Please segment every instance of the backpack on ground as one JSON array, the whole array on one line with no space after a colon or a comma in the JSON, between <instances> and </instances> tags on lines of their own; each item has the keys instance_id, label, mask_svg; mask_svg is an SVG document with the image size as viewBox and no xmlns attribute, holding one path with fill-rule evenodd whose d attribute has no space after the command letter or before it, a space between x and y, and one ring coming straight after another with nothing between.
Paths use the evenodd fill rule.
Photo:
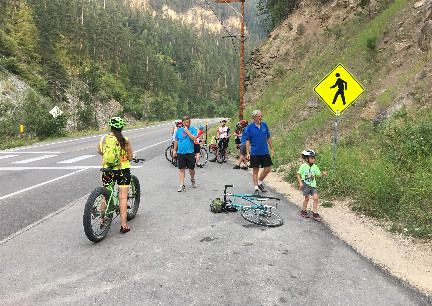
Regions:
<instances>
[{"instance_id":1,"label":"backpack on ground","mask_svg":"<svg viewBox=\"0 0 432 306\"><path fill-rule=\"evenodd\" d=\"M210 205L210 210L214 213L219 213L223 212L223 201L219 198L217 198L213 200Z\"/></svg>"},{"instance_id":2,"label":"backpack on ground","mask_svg":"<svg viewBox=\"0 0 432 306\"><path fill-rule=\"evenodd\" d=\"M213 213L219 213L223 212L227 213L228 212L235 212L238 210L232 206L232 202L229 200L228 200L225 202L219 198L217 198L213 200L210 205L210 208Z\"/></svg>"},{"instance_id":3,"label":"backpack on ground","mask_svg":"<svg viewBox=\"0 0 432 306\"><path fill-rule=\"evenodd\" d=\"M103 155L103 160L106 166L111 168L117 166L121 163L121 148L119 143L118 142L116 137L112 135L107 135L104 142L103 139L104 137L101 138L101 147Z\"/></svg>"}]
</instances>

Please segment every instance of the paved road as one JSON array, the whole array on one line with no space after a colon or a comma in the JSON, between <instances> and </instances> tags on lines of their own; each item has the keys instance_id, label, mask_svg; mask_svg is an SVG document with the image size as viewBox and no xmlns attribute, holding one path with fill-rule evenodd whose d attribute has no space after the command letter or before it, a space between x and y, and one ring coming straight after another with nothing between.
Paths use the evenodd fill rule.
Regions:
<instances>
[{"instance_id":1,"label":"paved road","mask_svg":"<svg viewBox=\"0 0 432 306\"><path fill-rule=\"evenodd\" d=\"M235 184L233 191L239 193L252 191L251 176L248 171L232 169L232 165L209 163L202 169L197 170L198 188L192 189L188 180L185 193L178 193L178 171L161 156L166 143L159 146L157 156L146 161L140 168L133 169L133 173L140 179L142 190L142 203L136 218L129 223L133 231L123 235L119 233L119 218L115 219L106 240L96 244L87 240L82 229L82 213L86 198L98 179L98 171L89 169L51 183L2 199L0 205L2 209L11 201L29 206L35 204L28 196L38 197L43 187L47 200L54 198L48 205L56 205L61 197L55 194L66 192L72 186L80 186L74 200L62 202L54 213L39 218L0 241L0 304L15 305L238 305L428 305L431 299L413 290L358 254L350 247L333 235L325 223L301 218L295 205L283 199L276 211L284 218L285 224L277 228L260 227L247 222L238 213L214 214L209 211L210 200L222 196L224 184ZM159 136L158 142L168 137ZM278 196L271 189L269 194ZM5 220L2 210L2 225ZM27 220L36 219L28 215Z\"/></svg>"}]
</instances>

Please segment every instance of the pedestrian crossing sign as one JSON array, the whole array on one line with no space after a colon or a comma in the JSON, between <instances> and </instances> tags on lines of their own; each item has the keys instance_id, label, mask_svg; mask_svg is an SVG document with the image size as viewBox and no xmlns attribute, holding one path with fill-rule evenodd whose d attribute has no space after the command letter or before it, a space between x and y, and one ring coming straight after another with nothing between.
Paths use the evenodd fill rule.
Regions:
<instances>
[{"instance_id":1,"label":"pedestrian crossing sign","mask_svg":"<svg viewBox=\"0 0 432 306\"><path fill-rule=\"evenodd\" d=\"M337 116L338 116L359 98L364 92L364 88L344 66L339 63L335 68L314 87L314 91L321 99L332 111Z\"/></svg>"}]
</instances>

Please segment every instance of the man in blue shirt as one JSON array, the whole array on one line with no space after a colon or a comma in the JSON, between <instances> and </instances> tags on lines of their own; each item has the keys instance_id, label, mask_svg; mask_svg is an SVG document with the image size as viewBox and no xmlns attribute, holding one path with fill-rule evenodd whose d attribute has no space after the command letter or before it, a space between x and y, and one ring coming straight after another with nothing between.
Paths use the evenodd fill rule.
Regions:
<instances>
[{"instance_id":1,"label":"man in blue shirt","mask_svg":"<svg viewBox=\"0 0 432 306\"><path fill-rule=\"evenodd\" d=\"M188 168L190 174L192 186L194 188L198 187L195 181L195 162L194 143L197 139L197 131L194 127L190 127L190 120L188 116L183 116L182 121L183 127L178 129L175 136L173 155L174 158L177 157L178 165L179 170L180 168L180 186L177 192L181 192L185 190L184 180L185 178L185 169Z\"/></svg>"},{"instance_id":2,"label":"man in blue shirt","mask_svg":"<svg viewBox=\"0 0 432 306\"><path fill-rule=\"evenodd\" d=\"M250 159L250 163L249 167L253 169L253 181L255 189L255 194L259 194L259 189L263 192L267 192L262 182L271 170L270 167L273 164L269 153L268 145L270 147L273 158L275 155L268 127L266 123L262 121L262 114L260 110L254 110L251 117L254 121L247 127L243 133L245 134L246 143L247 159ZM260 165L263 169L258 179Z\"/></svg>"}]
</instances>

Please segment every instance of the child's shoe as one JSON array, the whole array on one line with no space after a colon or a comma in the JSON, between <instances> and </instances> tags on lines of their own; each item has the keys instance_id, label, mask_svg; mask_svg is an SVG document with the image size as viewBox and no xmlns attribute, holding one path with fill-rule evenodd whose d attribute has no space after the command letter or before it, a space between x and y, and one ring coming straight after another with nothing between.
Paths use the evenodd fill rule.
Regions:
<instances>
[{"instance_id":1,"label":"child's shoe","mask_svg":"<svg viewBox=\"0 0 432 306\"><path fill-rule=\"evenodd\" d=\"M309 215L307 211L303 210L300 212L300 215L305 218L309 218Z\"/></svg>"},{"instance_id":2,"label":"child's shoe","mask_svg":"<svg viewBox=\"0 0 432 306\"><path fill-rule=\"evenodd\" d=\"M313 213L312 216L313 219L318 220L322 220L323 218L317 213Z\"/></svg>"}]
</instances>

